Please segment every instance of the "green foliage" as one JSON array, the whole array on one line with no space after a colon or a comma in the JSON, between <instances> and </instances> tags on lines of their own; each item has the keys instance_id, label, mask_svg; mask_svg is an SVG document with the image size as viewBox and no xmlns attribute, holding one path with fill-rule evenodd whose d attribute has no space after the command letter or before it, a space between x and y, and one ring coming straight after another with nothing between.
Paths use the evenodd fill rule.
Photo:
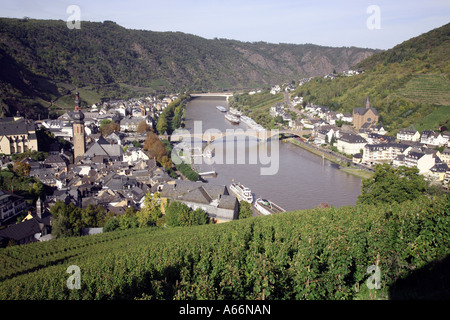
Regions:
<instances>
[{"instance_id":1,"label":"green foliage","mask_svg":"<svg viewBox=\"0 0 450 320\"><path fill-rule=\"evenodd\" d=\"M190 226L199 225L203 225L208 223L209 219L205 211L200 208L194 210L190 208L185 204L177 201L172 201L166 210L165 215L165 222L168 227Z\"/></svg>"},{"instance_id":2,"label":"green foliage","mask_svg":"<svg viewBox=\"0 0 450 320\"><path fill-rule=\"evenodd\" d=\"M245 201L240 201L239 210L239 219L243 219L251 217L253 214L252 208L251 204Z\"/></svg>"},{"instance_id":3,"label":"green foliage","mask_svg":"<svg viewBox=\"0 0 450 320\"><path fill-rule=\"evenodd\" d=\"M190 95L186 94L182 95L172 102L163 110L162 114L158 117L158 121L156 126L157 132L161 135L165 133L171 134L175 130L182 126L182 119L186 103L190 100Z\"/></svg>"},{"instance_id":4,"label":"green foliage","mask_svg":"<svg viewBox=\"0 0 450 320\"><path fill-rule=\"evenodd\" d=\"M137 220L139 225L139 227L152 226L156 225L156 221L162 216L161 207L160 197L159 193L155 193L152 195L149 191L144 198L144 205L141 210L136 213Z\"/></svg>"},{"instance_id":5,"label":"green foliage","mask_svg":"<svg viewBox=\"0 0 450 320\"><path fill-rule=\"evenodd\" d=\"M61 238L52 241L0 249L0 299L219 299L236 300L273 299L346 300L377 297L394 299L401 296L426 299L432 295L442 297L447 287L442 280L434 291L420 290L415 284L428 281L419 270L427 270L450 254L450 195L386 205L360 205L352 207L314 209L285 213L281 215L250 218L222 224L182 228L139 228L86 237ZM381 290L370 290L366 287L367 267L377 264L381 271ZM68 276L66 270L69 265L78 265L81 271L81 290L70 290L65 286ZM409 286L397 286L399 279L407 280L414 274L415 281Z\"/></svg>"},{"instance_id":6,"label":"green foliage","mask_svg":"<svg viewBox=\"0 0 450 320\"><path fill-rule=\"evenodd\" d=\"M13 171L13 166L11 170L5 169L0 170L0 190L14 191L14 193L23 197L30 204L34 204L38 197L44 199L48 188L40 181L38 179L19 174Z\"/></svg>"},{"instance_id":7,"label":"green foliage","mask_svg":"<svg viewBox=\"0 0 450 320\"><path fill-rule=\"evenodd\" d=\"M362 192L358 197L358 203L367 204L380 204L401 203L405 201L415 199L423 195L428 190L428 184L422 175L419 175L419 171L416 167L410 168L403 166L398 168L394 168L388 164L376 165L374 175L370 178L362 180Z\"/></svg>"},{"instance_id":8,"label":"green foliage","mask_svg":"<svg viewBox=\"0 0 450 320\"><path fill-rule=\"evenodd\" d=\"M61 201L57 201L54 206L51 207L50 212L54 217L52 221L52 235L57 238L62 237L81 236L81 229L87 227L99 227L103 225L106 213L103 207L90 204L84 209L79 208L72 203L66 204Z\"/></svg>"}]
</instances>

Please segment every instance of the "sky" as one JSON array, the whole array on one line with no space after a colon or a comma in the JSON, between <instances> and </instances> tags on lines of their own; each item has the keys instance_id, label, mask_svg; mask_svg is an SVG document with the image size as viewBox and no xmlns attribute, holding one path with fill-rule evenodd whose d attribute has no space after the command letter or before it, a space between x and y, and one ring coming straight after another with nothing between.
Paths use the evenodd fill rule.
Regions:
<instances>
[{"instance_id":1,"label":"sky","mask_svg":"<svg viewBox=\"0 0 450 320\"><path fill-rule=\"evenodd\" d=\"M109 19L126 28L159 31L177 31L197 35L208 39L219 38L253 42L262 41L273 43L313 44L337 47L350 46L379 49L389 49L402 42L450 22L450 0L322 0L167 0L161 1L147 0L0 0L0 16L13 18L58 19L66 21L73 16L73 11L66 11L70 5L78 5L81 21L94 21L101 22Z\"/></svg>"}]
</instances>

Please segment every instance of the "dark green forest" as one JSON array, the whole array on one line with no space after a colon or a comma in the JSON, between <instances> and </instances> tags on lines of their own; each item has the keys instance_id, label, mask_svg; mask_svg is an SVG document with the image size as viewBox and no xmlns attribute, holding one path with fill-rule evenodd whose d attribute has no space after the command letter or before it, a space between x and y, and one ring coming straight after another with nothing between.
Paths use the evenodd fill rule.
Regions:
<instances>
[{"instance_id":1,"label":"dark green forest","mask_svg":"<svg viewBox=\"0 0 450 320\"><path fill-rule=\"evenodd\" d=\"M135 95L161 92L202 91L221 91L266 86L281 82L288 82L304 77L324 74L335 70L344 70L373 54L375 50L350 47L335 48L312 45L274 44L262 42L251 43L222 39L205 39L194 35L177 32L158 32L126 29L111 21L97 22L81 22L81 29L68 29L65 21L0 18L0 25L0 105L4 115L14 114L18 110L30 117L46 116L49 108L64 107L68 103L66 98L75 87L87 90L81 97L92 96L93 100L129 97ZM98 101L84 101L84 105Z\"/></svg>"},{"instance_id":2,"label":"dark green forest","mask_svg":"<svg viewBox=\"0 0 450 320\"><path fill-rule=\"evenodd\" d=\"M333 80L318 77L298 88L294 94L303 96L305 103L311 103L329 106L332 110L352 113L354 107L363 107L366 97L370 98L371 106L376 108L380 114L380 121L391 134L395 134L398 129L413 127L420 131L427 129L436 130L444 126L449 127L450 115L450 65L449 61L450 43L450 23L441 27L406 41L388 50L377 53L359 63L357 67L365 72L351 77L340 76Z\"/></svg>"}]
</instances>

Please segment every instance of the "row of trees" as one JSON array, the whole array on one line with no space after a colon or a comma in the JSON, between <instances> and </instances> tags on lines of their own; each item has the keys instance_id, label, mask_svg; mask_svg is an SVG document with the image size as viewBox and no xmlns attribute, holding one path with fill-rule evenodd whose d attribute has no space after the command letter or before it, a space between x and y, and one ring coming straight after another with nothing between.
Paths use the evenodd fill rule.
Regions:
<instances>
[{"instance_id":1,"label":"row of trees","mask_svg":"<svg viewBox=\"0 0 450 320\"><path fill-rule=\"evenodd\" d=\"M184 94L179 96L176 100L172 101L163 111L161 115L158 118L156 127L157 131L161 135L166 133L171 134L175 130L183 126L182 120L184 117L184 112L186 103L190 100L190 94Z\"/></svg>"},{"instance_id":2,"label":"row of trees","mask_svg":"<svg viewBox=\"0 0 450 320\"><path fill-rule=\"evenodd\" d=\"M81 235L82 228L95 227L103 227L105 232L135 228L156 227L182 227L208 224L210 220L206 212L200 208L192 209L185 204L177 201L171 201L162 203L159 193L148 193L145 197L143 206L139 211L132 207L128 207L123 215L117 215L107 211L100 205L90 205L84 209L78 207L71 203L67 205L63 202L59 201L52 207L50 211L53 216L52 228L52 235L58 238L62 237L77 236ZM247 218L252 216L252 212L251 205L246 202L241 202L240 207L239 219Z\"/></svg>"},{"instance_id":3,"label":"row of trees","mask_svg":"<svg viewBox=\"0 0 450 320\"><path fill-rule=\"evenodd\" d=\"M132 228L155 227L160 227L164 226L171 227L201 225L208 224L210 219L205 211L200 208L194 210L188 207L187 205L177 201L163 204L165 213L163 213L160 194L156 193L152 195L149 193L145 196L143 208L139 211L132 208L127 209L124 215L110 217L105 224L104 231L108 232L116 230L123 230Z\"/></svg>"}]
</instances>

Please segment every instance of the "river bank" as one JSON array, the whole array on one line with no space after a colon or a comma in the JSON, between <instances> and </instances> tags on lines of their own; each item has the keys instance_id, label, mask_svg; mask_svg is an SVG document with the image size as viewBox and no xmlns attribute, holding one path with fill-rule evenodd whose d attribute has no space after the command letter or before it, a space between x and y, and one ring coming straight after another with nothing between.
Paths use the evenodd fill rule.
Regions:
<instances>
[{"instance_id":1,"label":"river bank","mask_svg":"<svg viewBox=\"0 0 450 320\"><path fill-rule=\"evenodd\" d=\"M324 158L330 161L339 165L339 170L358 177L362 179L366 178L370 178L373 174L372 172L362 169L350 166L351 167L347 166L347 162L345 162L329 153L320 151L315 148L304 143L299 142L296 138L290 138L285 140L286 141L302 148L306 150L311 153Z\"/></svg>"}]
</instances>

